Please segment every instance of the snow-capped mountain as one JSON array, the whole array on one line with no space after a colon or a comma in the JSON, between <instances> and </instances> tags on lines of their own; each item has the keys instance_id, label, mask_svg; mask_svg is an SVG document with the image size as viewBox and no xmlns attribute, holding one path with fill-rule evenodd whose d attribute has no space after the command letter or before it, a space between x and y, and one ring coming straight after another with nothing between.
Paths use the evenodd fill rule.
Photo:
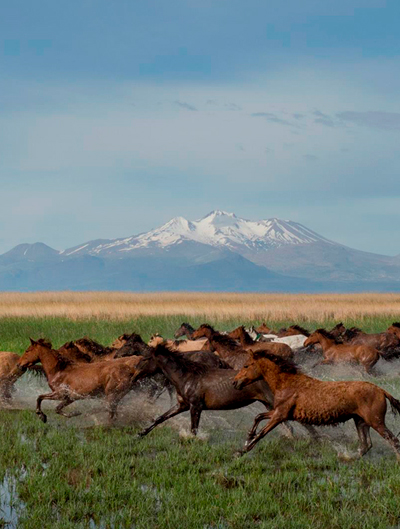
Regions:
<instances>
[{"instance_id":1,"label":"snow-capped mountain","mask_svg":"<svg viewBox=\"0 0 400 529\"><path fill-rule=\"evenodd\" d=\"M190 221L182 217L176 217L160 227L139 235L107 241L93 241L61 252L67 256L78 254L104 255L128 252L141 248L166 248L187 241L191 241L216 247L223 247L235 251L263 251L287 245L310 244L308 243L323 242L329 244L335 244L302 225L292 221L273 218L265 220L253 221L240 218L234 214L216 210L197 221Z\"/></svg>"},{"instance_id":2,"label":"snow-capped mountain","mask_svg":"<svg viewBox=\"0 0 400 529\"><path fill-rule=\"evenodd\" d=\"M162 226L142 234L111 240L97 239L60 252L40 243L19 245L0 256L0 290L129 290L138 291L159 290L316 292L335 291L400 291L400 258L379 255L355 250L329 240L296 222L274 218L260 221L250 221L223 211L214 211L199 220L191 221L181 217L174 218Z\"/></svg>"}]
</instances>

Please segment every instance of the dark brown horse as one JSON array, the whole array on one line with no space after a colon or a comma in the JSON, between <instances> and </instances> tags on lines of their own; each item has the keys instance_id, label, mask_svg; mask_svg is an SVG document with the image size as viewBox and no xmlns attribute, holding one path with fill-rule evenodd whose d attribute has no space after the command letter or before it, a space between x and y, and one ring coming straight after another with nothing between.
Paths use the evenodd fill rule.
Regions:
<instances>
[{"instance_id":1,"label":"dark brown horse","mask_svg":"<svg viewBox=\"0 0 400 529\"><path fill-rule=\"evenodd\" d=\"M183 336L186 336L190 341L195 330L189 323L185 323L182 323L180 327L175 331L174 336L177 339Z\"/></svg>"},{"instance_id":2,"label":"dark brown horse","mask_svg":"<svg viewBox=\"0 0 400 529\"><path fill-rule=\"evenodd\" d=\"M397 458L400 459L400 442L385 424L386 398L394 411L400 412L400 402L386 391L371 383L359 381L326 382L313 378L302 373L294 363L264 352L253 353L249 361L236 376L234 384L236 389L246 388L250 384L262 380L266 381L275 397L274 408L271 412L258 415L249 434L244 451L250 451L260 439L284 421L292 420L311 425L333 425L353 419L356 426L360 442L360 456L364 455L372 446L370 435L370 427L374 429L389 443L396 453ZM265 419L269 419L268 424L257 434L258 424Z\"/></svg>"},{"instance_id":3,"label":"dark brown horse","mask_svg":"<svg viewBox=\"0 0 400 529\"><path fill-rule=\"evenodd\" d=\"M323 329L316 329L307 339L304 343L305 347L318 343L321 345L324 359L316 364L328 364L344 362L348 362L361 364L365 368L368 373L371 373L372 367L376 364L380 357L378 350L373 347L363 344L354 344L353 342L344 344L338 344L332 335L327 331Z\"/></svg>"},{"instance_id":4,"label":"dark brown horse","mask_svg":"<svg viewBox=\"0 0 400 529\"><path fill-rule=\"evenodd\" d=\"M396 336L400 339L400 323L398 322L393 322L391 326L388 328L387 332L390 333L394 334Z\"/></svg>"},{"instance_id":5,"label":"dark brown horse","mask_svg":"<svg viewBox=\"0 0 400 529\"><path fill-rule=\"evenodd\" d=\"M121 358L133 355L140 355L148 358L153 354L154 348L146 344L138 334L134 334L129 337L124 346L119 349L116 353L116 358ZM174 387L163 374L160 372L149 378L142 380L138 380L140 384L149 391L151 396L155 399L166 389L168 391L171 401L174 393ZM223 361L220 357L213 353L206 351L193 351L184 353L186 358L192 361L200 363L210 368L231 369L230 365Z\"/></svg>"},{"instance_id":6,"label":"dark brown horse","mask_svg":"<svg viewBox=\"0 0 400 529\"><path fill-rule=\"evenodd\" d=\"M143 358L136 367L136 373L134 380L153 375L160 370L175 387L177 394L177 404L160 416L147 428L141 432L139 436L145 436L158 425L171 418L183 412L190 410L191 420L191 430L193 434L197 434L201 414L202 410L224 410L241 408L257 401L263 403L267 409L271 409L271 393L267 384L262 381L249 385L243 394L233 387L233 381L237 372L230 369L211 368L203 364L188 359L188 355L171 351L161 345L153 350L151 357ZM285 426L288 433L292 436L292 431Z\"/></svg>"},{"instance_id":7,"label":"dark brown horse","mask_svg":"<svg viewBox=\"0 0 400 529\"><path fill-rule=\"evenodd\" d=\"M259 351L263 350L268 351L274 354L287 358L293 358L293 352L289 345L283 343L267 342L260 342L254 341L246 331L243 326L239 326L228 334L229 337L239 341L241 347L245 350Z\"/></svg>"},{"instance_id":8,"label":"dark brown horse","mask_svg":"<svg viewBox=\"0 0 400 529\"><path fill-rule=\"evenodd\" d=\"M61 354L51 348L49 344L36 342L31 339L31 344L19 360L17 368L20 373L37 363L41 362L52 392L38 397L37 401L36 412L44 423L48 419L41 409L41 401L46 400L60 400L61 402L56 408L56 412L67 417L73 416L78 414L69 415L63 412L64 408L77 400L93 397L105 396L109 410L110 420L115 417L118 404L123 397L132 389L134 376L136 372L136 366L142 357L137 356L108 362L90 363L74 363L65 359Z\"/></svg>"}]
</instances>

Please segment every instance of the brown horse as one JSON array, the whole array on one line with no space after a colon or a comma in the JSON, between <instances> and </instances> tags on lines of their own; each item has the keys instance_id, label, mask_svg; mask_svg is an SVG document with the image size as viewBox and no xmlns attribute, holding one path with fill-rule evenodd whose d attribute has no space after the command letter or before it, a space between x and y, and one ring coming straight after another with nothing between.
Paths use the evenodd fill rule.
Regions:
<instances>
[{"instance_id":1,"label":"brown horse","mask_svg":"<svg viewBox=\"0 0 400 529\"><path fill-rule=\"evenodd\" d=\"M272 396L267 384L262 381L249 385L243 394L233 387L233 381L237 372L230 369L211 368L203 364L189 360L187 355L171 351L161 345L154 349L151 356L140 361L136 368L136 374L133 380L137 380L143 377L154 375L159 369L176 388L178 403L156 419L151 425L140 433L141 437L146 435L158 425L171 418L183 412L190 410L191 420L191 430L193 434L197 434L201 414L202 410L224 410L241 408L257 401L263 403L266 408L270 410L272 406ZM288 434L292 437L292 431L284 424Z\"/></svg>"},{"instance_id":2,"label":"brown horse","mask_svg":"<svg viewBox=\"0 0 400 529\"><path fill-rule=\"evenodd\" d=\"M344 335L344 339L347 343L368 345L375 348L385 355L386 359L392 358L400 356L400 338L395 333L386 331L386 332L368 334L364 332L360 329L356 328L352 328L347 330Z\"/></svg>"},{"instance_id":3,"label":"brown horse","mask_svg":"<svg viewBox=\"0 0 400 529\"><path fill-rule=\"evenodd\" d=\"M41 395L37 398L36 412L44 423L48 419L41 409L41 401L46 400L60 400L61 402L56 408L56 412L67 417L75 416L79 414L65 414L64 408L77 400L100 396L105 396L109 410L110 419L115 419L118 402L129 392L133 385L132 379L136 372L136 366L142 357L132 357L108 362L90 363L74 363L67 360L55 350L51 349L48 344L36 342L31 339L31 344L19 360L16 368L20 373L37 363L41 362L52 392L47 394Z\"/></svg>"},{"instance_id":4,"label":"brown horse","mask_svg":"<svg viewBox=\"0 0 400 529\"><path fill-rule=\"evenodd\" d=\"M361 344L361 345L351 343L343 344L338 344L330 333L323 329L316 329L307 339L304 343L304 347L319 343L322 347L324 359L316 364L328 364L346 362L359 363L365 368L368 373L371 373L372 367L376 364L380 357L380 353L373 347Z\"/></svg>"},{"instance_id":5,"label":"brown horse","mask_svg":"<svg viewBox=\"0 0 400 529\"><path fill-rule=\"evenodd\" d=\"M263 322L261 325L256 328L255 329L256 332L262 334L278 334Z\"/></svg>"},{"instance_id":6,"label":"brown horse","mask_svg":"<svg viewBox=\"0 0 400 529\"><path fill-rule=\"evenodd\" d=\"M240 326L229 333L228 334L229 337L239 341L241 346L245 350L260 351L264 350L283 357L288 358L293 358L293 352L289 345L283 343L267 342L260 342L254 341L246 331L244 326Z\"/></svg>"},{"instance_id":7,"label":"brown horse","mask_svg":"<svg viewBox=\"0 0 400 529\"><path fill-rule=\"evenodd\" d=\"M234 384L236 389L244 388L256 381L266 380L275 398L274 408L271 412L258 415L249 434L244 451L250 451L258 441L283 421L292 420L311 425L333 425L353 419L356 426L360 442L359 455L363 456L372 446L370 431L371 426L389 443L396 453L397 458L400 459L400 442L385 424L386 398L390 403L394 411L400 412L400 402L386 391L371 383L360 381L352 381L328 382L319 380L303 374L294 363L264 352L253 353L250 360L236 376ZM258 424L265 419L269 419L268 424L257 434Z\"/></svg>"}]
</instances>

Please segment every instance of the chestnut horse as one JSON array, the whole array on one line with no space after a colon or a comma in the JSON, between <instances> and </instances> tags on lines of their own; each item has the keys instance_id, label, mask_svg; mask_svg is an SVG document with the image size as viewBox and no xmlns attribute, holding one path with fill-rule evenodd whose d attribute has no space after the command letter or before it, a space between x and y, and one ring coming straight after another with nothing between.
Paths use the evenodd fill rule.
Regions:
<instances>
[{"instance_id":1,"label":"chestnut horse","mask_svg":"<svg viewBox=\"0 0 400 529\"><path fill-rule=\"evenodd\" d=\"M290 346L284 343L268 342L260 342L254 341L246 331L243 326L239 326L239 327L229 333L228 332L228 336L239 341L243 349L247 350L258 351L265 350L277 355L287 358L293 358L293 352Z\"/></svg>"},{"instance_id":2,"label":"chestnut horse","mask_svg":"<svg viewBox=\"0 0 400 529\"><path fill-rule=\"evenodd\" d=\"M160 370L175 387L177 394L178 403L156 419L151 425L140 433L141 437L146 435L158 425L175 416L186 411L190 410L191 420L191 432L196 436L201 414L203 410L225 410L241 408L257 401L262 403L269 411L272 406L272 396L267 384L263 381L249 385L243 393L233 388L233 381L237 372L230 369L211 368L203 364L189 360L186 354L171 351L164 346L158 345L153 351L151 356L142 359L136 367L136 374L133 379L134 381L147 376L151 376ZM292 436L292 430L285 425L288 434Z\"/></svg>"},{"instance_id":3,"label":"chestnut horse","mask_svg":"<svg viewBox=\"0 0 400 529\"><path fill-rule=\"evenodd\" d=\"M325 364L329 364L341 362L351 362L361 364L369 374L372 368L380 358L380 354L376 348L367 345L350 343L342 344L338 344L332 335L324 329L316 329L307 339L304 343L304 347L319 343L322 347L324 359L316 364L314 365Z\"/></svg>"},{"instance_id":4,"label":"chestnut horse","mask_svg":"<svg viewBox=\"0 0 400 529\"><path fill-rule=\"evenodd\" d=\"M57 413L70 418L79 414L67 414L62 410L74 401L89 397L105 396L109 410L110 419L115 419L118 402L133 388L133 377L136 372L136 366L142 357L132 357L108 362L90 363L74 363L66 359L46 343L40 343L30 339L31 344L19 360L16 370L21 373L34 364L41 362L52 392L47 394L41 395L37 398L36 412L42 421L46 422L47 418L41 409L42 400L60 400L61 402L56 408Z\"/></svg>"},{"instance_id":5,"label":"chestnut horse","mask_svg":"<svg viewBox=\"0 0 400 529\"><path fill-rule=\"evenodd\" d=\"M249 434L244 450L246 452L252 449L256 443L283 421L292 420L311 425L333 425L353 419L357 428L360 444L359 455L363 456L372 446L370 435L371 426L391 445L400 461L400 442L385 424L385 416L387 408L386 399L390 402L393 411L400 412L400 401L384 390L372 383L360 381L322 381L303 374L294 363L264 352L253 353L249 361L235 377L234 385L236 389L244 388L256 381L265 380L274 395L274 409L270 412L258 415ZM258 424L265 419L269 419L268 424L257 434Z\"/></svg>"}]
</instances>

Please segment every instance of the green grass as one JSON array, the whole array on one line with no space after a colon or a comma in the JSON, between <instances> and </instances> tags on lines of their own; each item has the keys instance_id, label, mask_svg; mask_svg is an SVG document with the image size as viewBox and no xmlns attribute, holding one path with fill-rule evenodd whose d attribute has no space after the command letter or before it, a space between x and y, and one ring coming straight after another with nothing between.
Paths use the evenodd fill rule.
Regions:
<instances>
[{"instance_id":1,"label":"green grass","mask_svg":"<svg viewBox=\"0 0 400 529\"><path fill-rule=\"evenodd\" d=\"M238 430L232 437L218 431L209 441L181 438L176 430L168 427L159 428L140 441L136 436L141 424L110 428L100 427L83 428L50 412L48 425L42 424L32 410L2 409L0 413L0 485L4 478L15 485L13 501L17 507L15 527L44 528L156 528L187 529L306 528L380 528L397 527L400 523L400 469L391 450L373 436L374 448L363 460L344 461L338 454L337 443L326 440L317 444L304 437L293 441L271 434L246 456L238 458L235 453L242 445L247 432ZM28 346L28 337L47 336L57 346L66 341L86 334L106 344L123 332L137 331L147 338L154 330L172 337L173 330L187 318L143 318L127 322L98 321L76 322L59 319L6 319L0 321L1 349L21 352ZM362 324L366 330L383 330L390 322L383 319ZM374 379L377 384L400 388L397 378L393 375ZM358 448L353 432L339 443L353 453ZM0 526L11 527L9 512L0 513ZM400 428L400 420L390 418L390 425L397 424L396 434ZM242 322L228 321L223 327L231 328ZM339 431L352 431L350 427ZM0 496L5 488L0 487Z\"/></svg>"}]
</instances>

